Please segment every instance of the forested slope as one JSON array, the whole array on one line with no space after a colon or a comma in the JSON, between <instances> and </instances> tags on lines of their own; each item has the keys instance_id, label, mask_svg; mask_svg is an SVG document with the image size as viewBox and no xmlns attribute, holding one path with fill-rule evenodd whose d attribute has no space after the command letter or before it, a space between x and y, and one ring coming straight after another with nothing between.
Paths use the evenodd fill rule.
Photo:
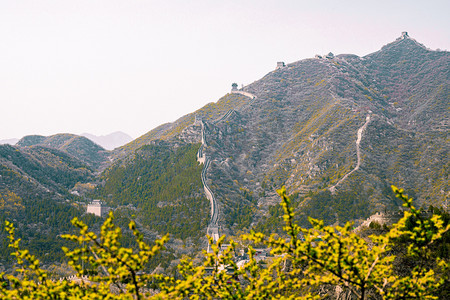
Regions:
<instances>
[{"instance_id":1,"label":"forested slope","mask_svg":"<svg viewBox=\"0 0 450 300\"><path fill-rule=\"evenodd\" d=\"M68 244L59 237L61 233L72 231L70 220L76 216L81 217L85 212L84 199L71 194L70 191L75 185L92 182L95 177L92 167L68 153L52 148L40 146L32 146L22 147L6 145L0 145L0 223L4 224L5 219L16 222L18 229L18 236L22 238L25 244L31 250L45 263L61 262L64 255L60 246ZM7 246L6 236L2 226L0 232L1 243L0 250L2 257L1 264L8 266L11 260L8 254L10 250ZM92 225L100 219L92 215L85 217L86 222Z\"/></svg>"},{"instance_id":2,"label":"forested slope","mask_svg":"<svg viewBox=\"0 0 450 300\"><path fill-rule=\"evenodd\" d=\"M204 195L200 176L202 168L195 159L200 144L195 144L158 142L153 144L144 146L137 150L134 155L123 161L119 161L103 174L104 184L99 188L94 196L104 198L112 207L132 205L136 209L135 213L139 222L149 229L160 234L170 233L174 238L197 238L204 237L210 211L209 204Z\"/></svg>"}]
</instances>

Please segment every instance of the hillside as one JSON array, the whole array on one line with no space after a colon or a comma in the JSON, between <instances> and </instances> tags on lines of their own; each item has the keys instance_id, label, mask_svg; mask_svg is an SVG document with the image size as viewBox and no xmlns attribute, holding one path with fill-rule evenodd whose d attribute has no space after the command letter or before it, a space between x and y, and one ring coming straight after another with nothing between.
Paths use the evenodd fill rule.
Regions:
<instances>
[{"instance_id":1,"label":"hillside","mask_svg":"<svg viewBox=\"0 0 450 300\"><path fill-rule=\"evenodd\" d=\"M198 110L184 116L172 123L163 124L159 126L140 137L125 145L114 150L112 154L114 158L124 157L131 154L136 150L143 146L148 144L155 140L161 139L162 140L167 140L179 137L182 133L182 131L191 126L195 120L195 116L202 116L205 121L213 122L214 120L218 119L225 114L231 109L245 108L251 101L249 98L239 94L227 94L215 103L210 103ZM199 140L194 141L199 143Z\"/></svg>"},{"instance_id":2,"label":"hillside","mask_svg":"<svg viewBox=\"0 0 450 300\"><path fill-rule=\"evenodd\" d=\"M96 181L97 168L107 161L107 152L95 143L83 137L67 134L59 134L47 137L34 135L22 138L16 146L0 145L0 166L2 173L0 184L6 191L15 193L21 198L30 200L36 197L58 201L75 197L71 192L77 190L83 190L83 187L93 186L92 182Z\"/></svg>"},{"instance_id":3,"label":"hillside","mask_svg":"<svg viewBox=\"0 0 450 300\"><path fill-rule=\"evenodd\" d=\"M20 148L16 146L4 145L0 145L0 161L2 170L6 173L1 176L1 183L10 189L13 188L19 193L24 194L29 193L28 188L21 188L22 184L35 186L35 189L45 192L65 193L79 182L85 183L94 180L94 174L93 169L81 161L61 151L55 149L39 146Z\"/></svg>"},{"instance_id":4,"label":"hillside","mask_svg":"<svg viewBox=\"0 0 450 300\"><path fill-rule=\"evenodd\" d=\"M200 174L202 169L196 161L196 154L200 145L181 142L175 143L158 142L151 145L146 145L137 150L133 156L120 164L116 164L107 170L102 177L104 181L95 194L96 198L104 198L112 207L125 206L131 206L138 222L150 230L160 234L170 233L172 237L181 239L192 238L204 238L204 229L207 225L209 217L209 203L205 198Z\"/></svg>"},{"instance_id":5,"label":"hillside","mask_svg":"<svg viewBox=\"0 0 450 300\"><path fill-rule=\"evenodd\" d=\"M71 232L70 220L76 216L81 217L85 210L79 197L72 195L69 191L78 184L86 184L94 180L94 171L90 166L68 154L55 149L40 146L36 146L20 148L16 146L0 145L0 221L3 225L5 220L13 221L18 229L18 236L24 240L23 244L33 251L44 262L62 261L64 254L60 249L64 242L59 236L64 232ZM5 233L2 226L0 230L0 252L1 256L0 267L8 265L11 261ZM93 216L87 216L83 219L92 225L97 218Z\"/></svg>"}]
</instances>

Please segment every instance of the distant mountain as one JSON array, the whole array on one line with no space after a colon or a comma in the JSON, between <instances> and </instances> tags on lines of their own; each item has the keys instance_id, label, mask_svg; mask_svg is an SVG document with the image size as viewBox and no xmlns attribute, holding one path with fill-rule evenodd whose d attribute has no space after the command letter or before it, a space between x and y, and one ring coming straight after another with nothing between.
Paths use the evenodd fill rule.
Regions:
<instances>
[{"instance_id":1,"label":"distant mountain","mask_svg":"<svg viewBox=\"0 0 450 300\"><path fill-rule=\"evenodd\" d=\"M112 150L116 148L124 145L128 143L133 140L131 136L127 135L126 133L120 132L119 131L107 135L97 136L92 134L86 133L81 134L81 136L83 136L91 140L108 150Z\"/></svg>"},{"instance_id":2,"label":"distant mountain","mask_svg":"<svg viewBox=\"0 0 450 300\"><path fill-rule=\"evenodd\" d=\"M25 147L40 146L52 148L65 152L77 158L95 168L98 168L101 164L107 160L107 153L105 149L95 143L88 138L71 134L56 134L48 137L35 135L26 136L19 140L16 145L19 147Z\"/></svg>"},{"instance_id":3,"label":"distant mountain","mask_svg":"<svg viewBox=\"0 0 450 300\"><path fill-rule=\"evenodd\" d=\"M0 145L3 144L15 145L19 140L20 139L13 138L12 139L8 139L0 140Z\"/></svg>"}]
</instances>

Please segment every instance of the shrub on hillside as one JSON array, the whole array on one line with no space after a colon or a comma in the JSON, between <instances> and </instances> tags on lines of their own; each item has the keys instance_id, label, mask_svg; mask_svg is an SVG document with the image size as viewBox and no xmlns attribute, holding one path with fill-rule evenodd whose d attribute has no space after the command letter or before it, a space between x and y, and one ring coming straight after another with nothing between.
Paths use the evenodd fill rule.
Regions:
<instances>
[{"instance_id":1,"label":"shrub on hillside","mask_svg":"<svg viewBox=\"0 0 450 300\"><path fill-rule=\"evenodd\" d=\"M121 230L113 224L113 214L109 216L103 225L99 236L89 231L87 226L76 218L72 222L79 230L79 234L64 237L77 243L78 247L72 250L64 249L71 265L78 273L79 278L89 273L89 279L77 283L69 281L51 281L46 272L39 267L39 262L26 250L22 250L19 245L20 239L15 238L13 225L7 221L6 225L13 254L17 260L19 276L6 275L0 290L2 297L9 299L37 298L42 299L104 299L134 299L151 298L160 299L209 298L232 299L267 299L276 298L305 299L335 297L337 293L360 299L372 298L381 299L438 299L448 290L449 278L448 256L439 255L435 250L437 245L448 238L449 227L437 213L425 220L400 188L392 187L397 197L403 200L408 209L401 220L385 233L364 238L352 231L353 223L348 223L343 227L324 226L324 222L310 218L312 229L305 229L295 224L293 208L284 188L278 191L282 199L286 237L268 236L261 233L252 232L242 238L259 245L263 244L272 250L266 264L257 262L252 246L248 247L249 260L239 268L233 258L237 244L231 240L228 249L221 252L224 236L215 244L211 243L211 253L205 253L204 264L195 267L191 259L185 259L179 266L181 279L155 274L142 273L147 262L163 249L167 236L157 241L154 246L147 245L132 221L129 226L136 238L138 249L124 248L120 243ZM395 271L396 247L403 247L402 258L412 260L416 263L400 272Z\"/></svg>"}]
</instances>

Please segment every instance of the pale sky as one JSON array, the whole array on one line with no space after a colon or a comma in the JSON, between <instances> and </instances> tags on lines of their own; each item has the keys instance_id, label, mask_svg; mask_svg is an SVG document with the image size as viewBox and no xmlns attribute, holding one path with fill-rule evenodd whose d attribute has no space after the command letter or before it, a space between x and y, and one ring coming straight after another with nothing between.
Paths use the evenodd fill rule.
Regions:
<instances>
[{"instance_id":1,"label":"pale sky","mask_svg":"<svg viewBox=\"0 0 450 300\"><path fill-rule=\"evenodd\" d=\"M85 132L100 135L120 130L135 138L163 123L170 122L207 104L216 101L231 89L231 83L250 84L274 69L277 61L292 62L330 52L335 54L350 53L362 56L378 50L384 45L395 40L404 31L429 48L450 50L450 1L396 1L296 0L216 1L72 0L36 1L0 0L0 139L17 138L31 134L49 135L64 132L79 134Z\"/></svg>"}]
</instances>

